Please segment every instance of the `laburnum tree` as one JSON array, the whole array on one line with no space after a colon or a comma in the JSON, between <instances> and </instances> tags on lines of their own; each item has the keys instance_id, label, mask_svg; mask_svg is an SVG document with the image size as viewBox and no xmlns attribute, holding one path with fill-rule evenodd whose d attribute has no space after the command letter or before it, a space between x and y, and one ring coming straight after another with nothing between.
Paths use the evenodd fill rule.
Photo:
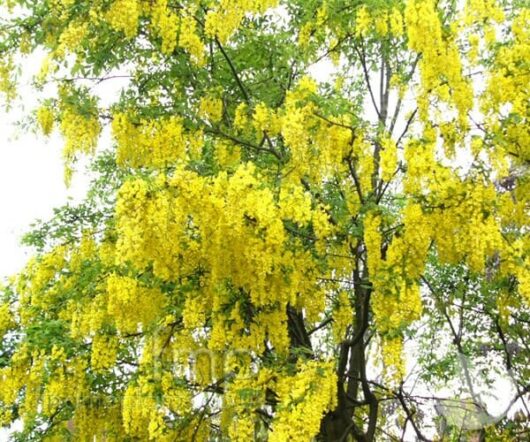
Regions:
<instances>
[{"instance_id":1,"label":"laburnum tree","mask_svg":"<svg viewBox=\"0 0 530 442\"><path fill-rule=\"evenodd\" d=\"M286 441L459 440L474 437L501 441L528 440L530 376L530 4L523 0L4 0L0 2L0 87L8 103L15 107L26 65L43 63L30 85L39 102L30 117L44 138L57 130L63 138L66 182L82 157L91 159L93 182L83 203L58 208L50 221L37 223L24 240L35 249L35 257L3 287L0 300L0 421L15 441ZM433 395L415 386L444 385L457 377L462 366L469 394L459 404L466 416L478 417L483 428L471 435ZM478 384L489 384L500 372L512 379L511 412L494 419L476 395ZM471 372L470 360L483 375L479 382Z\"/></svg>"}]
</instances>

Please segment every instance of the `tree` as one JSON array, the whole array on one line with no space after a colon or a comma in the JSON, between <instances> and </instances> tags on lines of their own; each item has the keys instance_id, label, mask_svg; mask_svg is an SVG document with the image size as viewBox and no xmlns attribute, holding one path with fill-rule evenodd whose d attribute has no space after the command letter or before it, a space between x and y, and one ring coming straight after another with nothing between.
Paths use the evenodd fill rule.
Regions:
<instances>
[{"instance_id":1,"label":"tree","mask_svg":"<svg viewBox=\"0 0 530 442\"><path fill-rule=\"evenodd\" d=\"M32 84L41 101L31 118L46 137L56 128L64 137L65 176L67 183L80 156L92 157L93 183L83 204L58 208L50 221L37 223L24 241L36 249L35 257L3 288L0 306L0 401L3 426L22 420L23 430L11 433L16 440L181 440L360 441L434 438L434 396L418 394L410 378L434 385L454 379L460 356L481 366L485 385L494 373L508 372L516 387L512 402L522 407L517 416L489 421L481 432L496 440L524 440L528 433L530 302L529 170L530 158L530 8L526 0L370 0L366 1L186 0L8 0L0 19L0 87L9 103L17 103L17 77L27 58L42 57L42 68ZM473 387L478 382L464 365L474 415L488 416ZM437 437L459 439L463 430L445 416ZM111 128L112 147L98 147L107 127ZM113 84L114 97L97 92L101 84ZM314 73L325 68L329 72L317 80Z\"/></svg>"}]
</instances>

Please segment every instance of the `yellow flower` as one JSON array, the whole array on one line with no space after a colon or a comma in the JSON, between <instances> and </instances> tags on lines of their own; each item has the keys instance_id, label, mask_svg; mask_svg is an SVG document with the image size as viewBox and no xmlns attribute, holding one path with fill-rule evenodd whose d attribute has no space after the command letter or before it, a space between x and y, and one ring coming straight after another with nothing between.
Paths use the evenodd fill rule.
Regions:
<instances>
[{"instance_id":1,"label":"yellow flower","mask_svg":"<svg viewBox=\"0 0 530 442\"><path fill-rule=\"evenodd\" d=\"M270 442L291 441L303 441L312 440L319 432L322 418L326 412L334 409L336 404L337 384L334 363L322 361L310 361L308 362L301 362L297 373L293 376L280 376L275 390L279 397L278 410L272 424L272 431L269 438Z\"/></svg>"},{"instance_id":2,"label":"yellow flower","mask_svg":"<svg viewBox=\"0 0 530 442\"><path fill-rule=\"evenodd\" d=\"M107 13L107 19L111 26L117 30L122 31L127 38L133 38L137 33L138 23L140 11L140 8L137 0L115 0Z\"/></svg>"},{"instance_id":3,"label":"yellow flower","mask_svg":"<svg viewBox=\"0 0 530 442\"><path fill-rule=\"evenodd\" d=\"M395 143L392 139L388 137L384 137L381 141L380 166L381 164L381 178L386 181L391 181L394 176L396 172L398 162L397 151L397 147Z\"/></svg>"},{"instance_id":4,"label":"yellow flower","mask_svg":"<svg viewBox=\"0 0 530 442\"><path fill-rule=\"evenodd\" d=\"M222 119L223 113L223 104L222 100L216 97L206 96L201 98L199 106L200 114L214 123L218 123Z\"/></svg>"},{"instance_id":5,"label":"yellow flower","mask_svg":"<svg viewBox=\"0 0 530 442\"><path fill-rule=\"evenodd\" d=\"M4 303L0 305L0 337L3 337L6 332L14 325L13 317L10 309L9 304Z\"/></svg>"},{"instance_id":6,"label":"yellow flower","mask_svg":"<svg viewBox=\"0 0 530 442\"><path fill-rule=\"evenodd\" d=\"M369 31L371 27L371 18L369 14L368 9L365 5L362 5L357 11L356 19L355 24L355 36L365 36Z\"/></svg>"},{"instance_id":7,"label":"yellow flower","mask_svg":"<svg viewBox=\"0 0 530 442\"><path fill-rule=\"evenodd\" d=\"M237 107L235 112L234 123L234 127L237 129L241 130L245 129L246 126L248 122L248 118L247 113L248 106L244 103L240 103Z\"/></svg>"},{"instance_id":8,"label":"yellow flower","mask_svg":"<svg viewBox=\"0 0 530 442\"><path fill-rule=\"evenodd\" d=\"M50 135L53 129L54 121L54 115L50 107L46 106L41 106L37 111L37 120L43 133L47 136Z\"/></svg>"}]
</instances>

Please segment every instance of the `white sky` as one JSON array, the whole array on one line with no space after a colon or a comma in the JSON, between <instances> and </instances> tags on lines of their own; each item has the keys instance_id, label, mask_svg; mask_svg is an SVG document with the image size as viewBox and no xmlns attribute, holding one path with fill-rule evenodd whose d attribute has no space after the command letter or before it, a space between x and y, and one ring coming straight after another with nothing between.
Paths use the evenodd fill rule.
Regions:
<instances>
[{"instance_id":1,"label":"white sky","mask_svg":"<svg viewBox=\"0 0 530 442\"><path fill-rule=\"evenodd\" d=\"M36 218L47 219L53 214L53 208L66 203L69 196L78 199L84 194L86 187L86 179L79 173L75 176L71 187L66 189L63 179L63 166L61 156L62 143L60 137L54 136L47 140L40 134L28 133L16 127L15 122L21 115L21 111L17 110L7 113L3 109L0 113L0 269L0 278L13 274L23 266L29 255L29 250L21 247L19 242L22 235L28 231L30 225Z\"/></svg>"},{"instance_id":2,"label":"white sky","mask_svg":"<svg viewBox=\"0 0 530 442\"><path fill-rule=\"evenodd\" d=\"M8 112L0 106L0 280L20 270L31 254L31 250L20 245L21 236L28 231L31 223L37 219L49 219L53 213L53 208L64 205L70 197L75 201L81 200L87 191L89 179L84 172L87 161L80 161L69 188L65 187L64 180L62 154L63 141L55 125L52 135L48 137L25 128L18 127L17 122L22 118L26 118L38 107L40 98L54 96L56 85L53 81L45 85L42 92L36 93L32 84L32 78L40 71L45 52L38 51L21 61L23 68L17 91L21 98L17 99L13 109ZM109 104L117 95L120 85L115 82L103 82L95 90L103 104ZM108 132L104 131L101 144L105 148L108 144Z\"/></svg>"}]
</instances>

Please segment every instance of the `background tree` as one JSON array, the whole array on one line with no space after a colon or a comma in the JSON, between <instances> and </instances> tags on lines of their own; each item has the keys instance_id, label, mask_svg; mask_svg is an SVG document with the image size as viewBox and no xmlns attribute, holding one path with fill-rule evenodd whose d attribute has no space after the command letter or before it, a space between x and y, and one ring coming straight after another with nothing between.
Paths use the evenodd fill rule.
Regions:
<instances>
[{"instance_id":1,"label":"background tree","mask_svg":"<svg viewBox=\"0 0 530 442\"><path fill-rule=\"evenodd\" d=\"M433 439L434 395L421 394L412 380L434 385L451 381L461 356L483 367L482 385L499 370L510 374L516 388L512 402L522 407L517 417L489 421L481 432L502 441L528 437L529 348L530 258L529 216L530 113L530 7L525 0L372 0L368 1L184 0L12 0L5 1L0 24L0 86L9 103L16 99L17 75L28 57L43 57L42 68L32 84L43 100L32 116L45 137L57 128L63 135L66 182L81 155L93 157L94 182L84 204L59 208L51 221L38 224L24 240L38 251L25 269L4 287L0 309L0 378L1 422L6 426L21 418L24 428L12 437L18 440L364 440ZM475 378L469 379L467 404L475 416L489 416L474 392ZM460 438L465 430L446 420L438 429L439 437ZM97 149L106 127L111 128L112 149ZM115 82L115 97L98 94L97 85ZM313 74L325 67L330 73L317 81Z\"/></svg>"}]
</instances>

